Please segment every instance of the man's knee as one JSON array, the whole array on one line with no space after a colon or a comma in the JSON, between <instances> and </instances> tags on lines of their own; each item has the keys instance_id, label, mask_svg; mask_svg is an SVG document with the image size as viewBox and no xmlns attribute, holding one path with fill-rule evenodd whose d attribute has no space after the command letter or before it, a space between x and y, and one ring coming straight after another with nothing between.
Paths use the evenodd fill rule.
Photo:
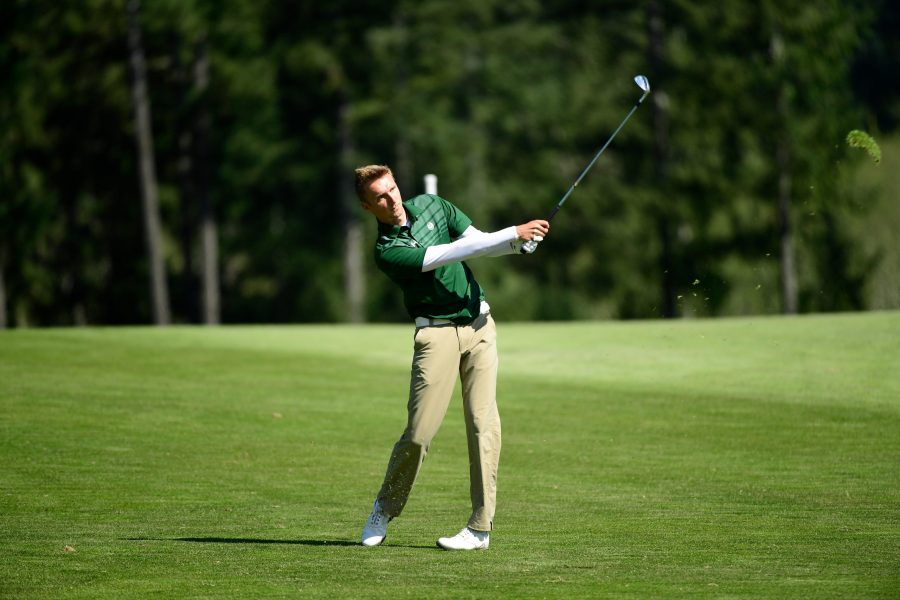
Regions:
<instances>
[{"instance_id":1,"label":"man's knee","mask_svg":"<svg viewBox=\"0 0 900 600\"><path fill-rule=\"evenodd\" d=\"M406 429L398 444L402 447L402 451L406 454L413 456L424 456L427 452L431 441L430 437L423 436L412 430Z\"/></svg>"}]
</instances>

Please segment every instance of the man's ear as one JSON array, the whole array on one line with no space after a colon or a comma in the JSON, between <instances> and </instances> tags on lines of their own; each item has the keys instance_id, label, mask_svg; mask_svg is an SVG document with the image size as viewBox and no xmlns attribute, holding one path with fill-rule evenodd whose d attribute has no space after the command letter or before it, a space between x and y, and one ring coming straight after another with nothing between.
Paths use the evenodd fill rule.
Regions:
<instances>
[{"instance_id":1,"label":"man's ear","mask_svg":"<svg viewBox=\"0 0 900 600\"><path fill-rule=\"evenodd\" d=\"M371 210L367 202L360 200L360 205L362 209L368 212L371 212Z\"/></svg>"}]
</instances>

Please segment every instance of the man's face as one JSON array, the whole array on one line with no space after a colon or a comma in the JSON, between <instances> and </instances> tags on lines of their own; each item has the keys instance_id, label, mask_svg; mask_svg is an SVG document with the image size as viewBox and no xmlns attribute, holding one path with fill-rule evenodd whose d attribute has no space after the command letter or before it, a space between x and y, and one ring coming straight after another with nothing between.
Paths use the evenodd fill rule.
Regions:
<instances>
[{"instance_id":1,"label":"man's face","mask_svg":"<svg viewBox=\"0 0 900 600\"><path fill-rule=\"evenodd\" d=\"M389 224L402 225L407 220L400 192L391 174L386 174L370 183L366 192L366 199L362 204L363 209L373 214L379 222Z\"/></svg>"}]
</instances>

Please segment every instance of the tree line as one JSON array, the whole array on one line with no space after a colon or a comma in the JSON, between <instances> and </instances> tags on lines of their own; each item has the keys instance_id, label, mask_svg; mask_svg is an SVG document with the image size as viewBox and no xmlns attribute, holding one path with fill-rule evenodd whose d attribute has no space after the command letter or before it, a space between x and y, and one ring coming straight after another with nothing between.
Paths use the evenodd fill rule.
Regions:
<instances>
[{"instance_id":1,"label":"tree line","mask_svg":"<svg viewBox=\"0 0 900 600\"><path fill-rule=\"evenodd\" d=\"M376 228L359 209L351 178L355 165L389 163L405 196L421 193L425 173L438 174L439 190L486 231L547 214L641 93L631 81L638 72L648 76L654 91L567 202L535 256L481 261L474 265L496 311L511 319L640 318L863 310L871 307L865 292L884 254L862 244L851 219L870 209L869 190L854 171L864 156L844 143L848 130L863 129L883 139L895 133L900 112L896 3L827 0L696 3L687 1L457 0L318 2L272 0L11 0L0 5L0 326L153 323L405 321L398 291L376 271L370 255Z\"/></svg>"}]
</instances>

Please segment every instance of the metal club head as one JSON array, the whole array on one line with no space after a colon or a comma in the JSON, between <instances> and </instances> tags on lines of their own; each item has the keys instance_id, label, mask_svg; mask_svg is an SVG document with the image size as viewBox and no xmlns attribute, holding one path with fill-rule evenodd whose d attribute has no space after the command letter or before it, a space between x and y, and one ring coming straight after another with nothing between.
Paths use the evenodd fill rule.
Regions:
<instances>
[{"instance_id":1,"label":"metal club head","mask_svg":"<svg viewBox=\"0 0 900 600\"><path fill-rule=\"evenodd\" d=\"M649 93L650 89L650 85L648 79L643 75L636 75L634 78L635 83L637 84L639 88L646 93Z\"/></svg>"},{"instance_id":2,"label":"metal club head","mask_svg":"<svg viewBox=\"0 0 900 600\"><path fill-rule=\"evenodd\" d=\"M643 75L637 75L634 77L634 81L637 85L644 93L638 103L641 103L644 99L650 92L650 87L649 80Z\"/></svg>"}]
</instances>

